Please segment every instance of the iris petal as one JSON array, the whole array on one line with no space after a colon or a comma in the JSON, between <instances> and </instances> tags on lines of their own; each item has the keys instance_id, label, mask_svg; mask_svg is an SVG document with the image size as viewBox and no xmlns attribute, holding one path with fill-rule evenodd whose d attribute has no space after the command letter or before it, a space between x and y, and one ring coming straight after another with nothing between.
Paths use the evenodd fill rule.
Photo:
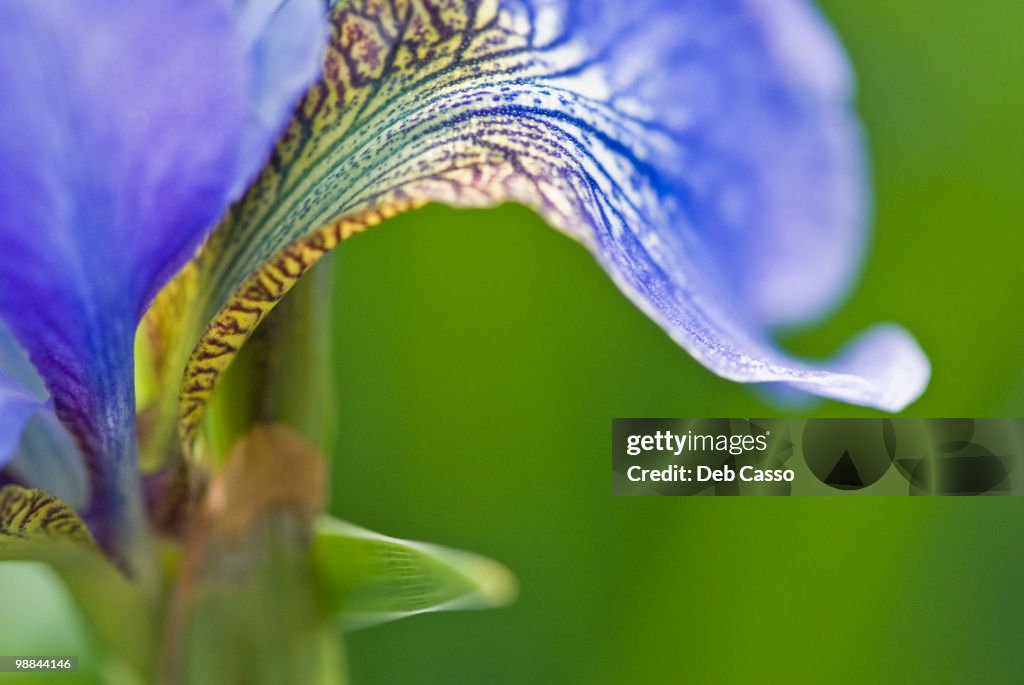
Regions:
<instances>
[{"instance_id":1,"label":"iris petal","mask_svg":"<svg viewBox=\"0 0 1024 685\"><path fill-rule=\"evenodd\" d=\"M95 521L131 518L137 491L132 345L136 323L155 293L189 258L227 204L232 190L249 178L260 139L268 150L276 132L266 119L255 133L249 123L254 112L274 113L286 107L302 86L291 81L282 88L256 84L256 66L249 63L268 31L243 37L229 2L162 0L138 3L103 0L87 3L36 0L0 3L4 39L0 43L0 89L5 95L0 113L0 314L30 355L52 395L57 414L77 437L87 460L95 487L90 517ZM309 22L305 36L316 46L320 28ZM104 544L115 531L96 531Z\"/></svg>"},{"instance_id":2,"label":"iris petal","mask_svg":"<svg viewBox=\"0 0 1024 685\"><path fill-rule=\"evenodd\" d=\"M325 10L322 0L237 0L235 8L238 30L252 70L250 81L250 107L243 135L241 160L236 182L231 191L231 199L238 199L263 165L270 151L268 143L277 138L296 101L316 78L319 73L326 42Z\"/></svg>"},{"instance_id":3,"label":"iris petal","mask_svg":"<svg viewBox=\"0 0 1024 685\"><path fill-rule=\"evenodd\" d=\"M27 423L22 434L19 448L14 457L7 465L7 473L14 477L16 481L28 487L39 488L51 493L76 510L83 511L89 505L90 487L82 458L74 440L57 418L49 406L35 414Z\"/></svg>"},{"instance_id":4,"label":"iris petal","mask_svg":"<svg viewBox=\"0 0 1024 685\"><path fill-rule=\"evenodd\" d=\"M29 487L45 489L76 509L84 508L88 503L89 489L80 453L73 439L53 413L43 382L25 353L0 321L0 376L6 374L5 391L0 391L0 404L12 409L12 402L24 408L12 414L0 408L0 469L20 483Z\"/></svg>"},{"instance_id":5,"label":"iris petal","mask_svg":"<svg viewBox=\"0 0 1024 685\"><path fill-rule=\"evenodd\" d=\"M332 46L325 63L325 80L309 93L264 173L212 238L195 263L200 321L212 321L188 364L180 400L186 442L218 377L247 336L308 265L343 239L395 213L434 200L458 206L490 206L509 199L523 202L590 249L625 294L710 370L739 382L785 382L807 392L896 411L918 396L929 378L928 362L912 337L893 325L869 331L833 362L817 364L789 358L772 343L769 329L823 314L843 296L858 268L865 239L866 192L859 124L850 109L851 74L835 37L812 8L797 0L640 0L628 3L549 0L364 2L337 3L332 12Z\"/></svg>"},{"instance_id":6,"label":"iris petal","mask_svg":"<svg viewBox=\"0 0 1024 685\"><path fill-rule=\"evenodd\" d=\"M0 468L4 467L9 459L15 454L25 426L34 413L42 408L43 404L35 398L19 383L0 369Z\"/></svg>"}]
</instances>

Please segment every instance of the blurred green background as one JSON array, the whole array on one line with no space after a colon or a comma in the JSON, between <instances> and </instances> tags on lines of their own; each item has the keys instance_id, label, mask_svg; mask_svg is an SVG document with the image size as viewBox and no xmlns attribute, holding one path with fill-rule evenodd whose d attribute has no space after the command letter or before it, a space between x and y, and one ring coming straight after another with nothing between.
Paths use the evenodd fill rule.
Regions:
<instances>
[{"instance_id":1,"label":"blurred green background","mask_svg":"<svg viewBox=\"0 0 1024 685\"><path fill-rule=\"evenodd\" d=\"M336 378L340 400L332 511L338 516L383 533L471 549L505 562L521 579L522 598L509 609L471 614L426 615L353 633L345 640L355 685L403 683L1018 683L1024 678L1024 595L1018 590L1024 563L1024 519L1019 499L822 498L818 499L611 498L610 443L611 417L777 415L746 387L718 379L699 366L623 298L585 251L518 206L483 212L428 207L351 240L336 255ZM871 142L877 193L875 236L861 285L841 310L819 327L786 340L789 348L806 355L828 355L857 332L881 319L901 322L917 336L933 363L932 384L908 416L1019 416L1024 414L1024 268L1021 114L1024 110L1023 3L1013 0L966 3L955 0L823 2L851 53L860 81L860 105ZM15 564L0 569L5 604L0 639L6 650L39 644L88 659L89 647L61 617L66 600ZM871 411L826 402L813 415L861 416Z\"/></svg>"}]
</instances>

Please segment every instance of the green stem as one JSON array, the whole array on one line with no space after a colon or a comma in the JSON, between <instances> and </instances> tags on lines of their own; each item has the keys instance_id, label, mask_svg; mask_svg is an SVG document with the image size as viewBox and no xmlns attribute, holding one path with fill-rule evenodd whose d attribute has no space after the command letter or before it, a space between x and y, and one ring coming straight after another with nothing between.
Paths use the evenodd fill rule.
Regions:
<instances>
[{"instance_id":1,"label":"green stem","mask_svg":"<svg viewBox=\"0 0 1024 685\"><path fill-rule=\"evenodd\" d=\"M324 448L331 444L336 406L331 359L330 332L330 300L334 255L328 255L303 276L261 324L240 351L222 378L211 400L205 424L212 453L219 459L227 454L232 444L254 424L284 423L298 430L314 445Z\"/></svg>"},{"instance_id":2,"label":"green stem","mask_svg":"<svg viewBox=\"0 0 1024 685\"><path fill-rule=\"evenodd\" d=\"M161 682L167 685L191 683L316 683L342 685L345 680L342 650L334 624L320 608L310 562L313 517L323 506L323 460L311 445L326 446L334 421L329 344L331 259L325 259L304 276L260 326L221 379L210 403L204 430L208 448L218 467L186 541L185 552L169 612L161 666Z\"/></svg>"}]
</instances>

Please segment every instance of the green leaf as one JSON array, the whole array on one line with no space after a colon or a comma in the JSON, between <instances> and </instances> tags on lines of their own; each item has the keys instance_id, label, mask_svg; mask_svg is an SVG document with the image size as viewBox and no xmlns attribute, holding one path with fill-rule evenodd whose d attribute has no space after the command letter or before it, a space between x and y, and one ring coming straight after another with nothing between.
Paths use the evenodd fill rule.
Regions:
<instances>
[{"instance_id":1,"label":"green leaf","mask_svg":"<svg viewBox=\"0 0 1024 685\"><path fill-rule=\"evenodd\" d=\"M85 524L70 506L54 495L41 490L8 485L0 489L0 561L44 561L61 579L89 624L93 635L109 652L117 654L134 668L142 670L152 661L159 617L151 610L147 589L139 582L128 579L103 555Z\"/></svg>"},{"instance_id":2,"label":"green leaf","mask_svg":"<svg viewBox=\"0 0 1024 685\"><path fill-rule=\"evenodd\" d=\"M344 628L355 629L421 613L444 611L492 608L510 604L517 596L518 584L511 572L499 563L474 554L430 544L391 538L327 516L318 519L312 553L314 571L327 608L340 615Z\"/></svg>"}]
</instances>

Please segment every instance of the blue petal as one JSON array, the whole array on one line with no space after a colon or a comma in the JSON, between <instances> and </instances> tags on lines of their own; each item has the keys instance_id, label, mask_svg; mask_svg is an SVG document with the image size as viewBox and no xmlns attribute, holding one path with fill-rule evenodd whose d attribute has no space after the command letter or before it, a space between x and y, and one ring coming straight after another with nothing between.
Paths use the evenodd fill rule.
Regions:
<instances>
[{"instance_id":1,"label":"blue petal","mask_svg":"<svg viewBox=\"0 0 1024 685\"><path fill-rule=\"evenodd\" d=\"M183 425L192 431L217 378L241 343L302 269L347 235L427 200L472 207L519 200L590 249L625 294L705 366L722 376L741 382L783 383L818 395L890 410L901 409L923 392L931 369L911 335L890 324L866 332L834 360L813 364L782 353L771 337L775 328L820 317L837 304L855 280L866 242L867 184L861 128L851 108L852 76L838 41L811 6L801 0L508 0L485 3L370 0L364 3L336 3L330 17L334 27L323 87L314 89L294 117L298 135L284 141L270 173L254 184L200 262L211 287L202 306L213 322L193 354L182 389Z\"/></svg>"},{"instance_id":2,"label":"blue petal","mask_svg":"<svg viewBox=\"0 0 1024 685\"><path fill-rule=\"evenodd\" d=\"M803 322L826 313L844 296L858 273L866 241L867 187L861 128L851 109L852 74L838 42L812 6L799 0L670 1L644 0L629 3L607 2L573 6L577 15L568 20L600 58L602 99L625 130L635 127L641 132L624 138L627 156L635 168L652 170L648 189L657 196L657 209L643 206L624 231L613 220L596 231L597 255L626 293L700 361L720 375L743 382L786 382L810 393L898 411L922 393L930 372L927 360L913 338L895 326L882 326L863 335L832 363L814 364L791 359L772 344L769 333L773 326Z\"/></svg>"},{"instance_id":3,"label":"blue petal","mask_svg":"<svg viewBox=\"0 0 1024 685\"><path fill-rule=\"evenodd\" d=\"M36 399L24 386L0 369L0 469L2 469L16 452L25 426L33 415L43 407L43 403Z\"/></svg>"},{"instance_id":4,"label":"blue petal","mask_svg":"<svg viewBox=\"0 0 1024 685\"><path fill-rule=\"evenodd\" d=\"M89 504L90 486L84 463L72 436L66 430L48 406L30 418L22 434L19 448L7 466L7 472L24 486L43 489L59 498L66 504L77 511L84 511Z\"/></svg>"},{"instance_id":5,"label":"blue petal","mask_svg":"<svg viewBox=\"0 0 1024 685\"><path fill-rule=\"evenodd\" d=\"M511 199L523 202L591 250L624 293L698 360L719 375L741 382L785 383L814 394L889 410L900 410L924 391L930 364L910 334L889 324L865 333L835 359L818 364L789 357L771 339L776 327L817 319L836 305L855 281L867 240L868 193L861 127L851 107L853 80L839 42L812 6L802 0L508 0L483 3L414 1L401 5L378 1L336 4L333 51L327 60L324 89L315 89L296 119L331 142L301 139L282 152L303 182L282 184L273 176L254 186L222 236L228 258L216 262L218 288L209 311L223 313L199 351L234 350L239 340L217 340L218 331L251 331L251 316L234 317L231 296L253 308L272 306L281 293L264 296L261 281L245 289L255 265L292 258L285 247L313 230L390 214L429 200L460 206L488 206ZM194 416L215 378L216 368L196 357L186 405ZM319 254L325 246L313 240L309 252Z\"/></svg>"},{"instance_id":6,"label":"blue petal","mask_svg":"<svg viewBox=\"0 0 1024 685\"><path fill-rule=\"evenodd\" d=\"M239 197L264 164L270 151L267 143L278 136L297 100L319 74L326 41L325 9L322 0L236 0L236 21L253 72L250 83L250 108L242 142L243 147L238 178L231 192L232 199Z\"/></svg>"},{"instance_id":7,"label":"blue petal","mask_svg":"<svg viewBox=\"0 0 1024 685\"><path fill-rule=\"evenodd\" d=\"M867 238L868 195L861 127L851 107L853 77L840 45L814 8L801 0L651 0L582 2L532 0L506 4L523 12L541 64L554 75L522 80L504 97L521 115L547 122L579 153L587 190L572 198L577 207L568 213L527 192L522 198L590 247L624 293L711 371L735 381L785 383L818 395L895 411L918 398L931 372L926 357L909 333L887 324L863 334L833 361L815 364L788 357L770 339L773 327L805 322L827 313L846 294L859 270ZM566 171L555 168L541 180L549 184ZM557 108L545 86L556 87Z\"/></svg>"},{"instance_id":8,"label":"blue petal","mask_svg":"<svg viewBox=\"0 0 1024 685\"><path fill-rule=\"evenodd\" d=\"M25 352L18 343L4 322L0 318L0 370L8 375L28 393L42 401L48 397L43 381Z\"/></svg>"},{"instance_id":9,"label":"blue petal","mask_svg":"<svg viewBox=\"0 0 1024 685\"><path fill-rule=\"evenodd\" d=\"M9 378L8 387L17 389L16 394L21 396L21 401L33 405L35 409L27 420L23 420L19 438L14 436L19 432L17 421L11 422L0 419L0 470L13 477L19 484L48 491L76 510L83 510L88 505L90 489L83 460L73 438L54 413L43 383L28 357L1 320L0 323L0 374L6 373Z\"/></svg>"},{"instance_id":10,"label":"blue petal","mask_svg":"<svg viewBox=\"0 0 1024 685\"><path fill-rule=\"evenodd\" d=\"M253 113L280 110L297 95L298 84L289 82L279 89L257 83L265 68L250 63L255 43L240 31L234 9L227 1L165 0L137 3L103 0L74 4L58 0L1 2L0 88L5 100L0 112L0 314L30 355L52 395L57 414L76 436L87 458L95 496L88 517L97 525L129 519L138 513L132 345L136 323L153 295L192 255L237 188L254 173L252 157L260 145L267 151L278 131L266 121L253 127ZM101 542L109 543L117 531L94 530ZM315 44L319 30L305 34Z\"/></svg>"},{"instance_id":11,"label":"blue petal","mask_svg":"<svg viewBox=\"0 0 1024 685\"><path fill-rule=\"evenodd\" d=\"M861 261L867 204L863 152L859 124L850 107L854 77L838 42L812 6L801 0L703 0L566 3L562 0L532 0L532 21L563 42L586 44L587 58L568 68L560 82L586 98L608 104L610 120L628 130L647 125L652 129L630 147L648 157L668 190L678 199L683 220L693 225L710 256L750 317L765 325L792 324L825 314L849 287Z\"/></svg>"}]
</instances>

